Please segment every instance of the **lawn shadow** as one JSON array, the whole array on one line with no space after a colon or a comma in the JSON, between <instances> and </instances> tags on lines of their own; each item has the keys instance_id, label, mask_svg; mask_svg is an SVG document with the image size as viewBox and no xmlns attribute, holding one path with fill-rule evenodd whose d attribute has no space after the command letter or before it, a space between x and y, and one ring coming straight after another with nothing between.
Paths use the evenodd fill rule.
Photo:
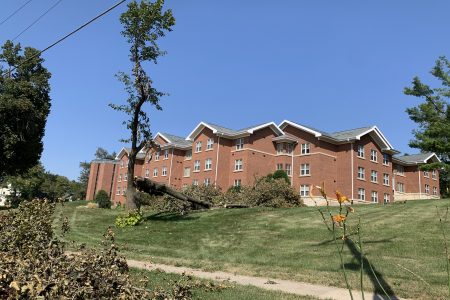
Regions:
<instances>
[{"instance_id":1,"label":"lawn shadow","mask_svg":"<svg viewBox=\"0 0 450 300\"><path fill-rule=\"evenodd\" d=\"M165 211L167 212L158 212L150 215L144 218L145 221L189 221L194 220L200 218L197 216L193 216L188 214L186 215L182 215L178 213L173 212L169 212Z\"/></svg>"}]
</instances>

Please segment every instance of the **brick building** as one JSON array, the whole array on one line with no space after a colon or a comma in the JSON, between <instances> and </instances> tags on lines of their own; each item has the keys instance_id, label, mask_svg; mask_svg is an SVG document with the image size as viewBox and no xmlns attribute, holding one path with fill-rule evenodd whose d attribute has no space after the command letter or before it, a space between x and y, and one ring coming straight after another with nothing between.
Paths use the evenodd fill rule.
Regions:
<instances>
[{"instance_id":1,"label":"brick building","mask_svg":"<svg viewBox=\"0 0 450 300\"><path fill-rule=\"evenodd\" d=\"M313 187L324 183L326 188L330 193L338 190L355 201L381 203L407 199L439 198L439 171L424 172L419 170L419 165L439 160L435 154L422 154L406 156L393 156L399 154L376 126L360 128L330 133L286 120L278 125L272 122L237 130L230 129L212 123L200 122L186 138L164 133L158 133L153 140L159 145L159 151L154 153L139 152L136 162L135 176L140 176L180 189L189 185L215 185L225 190L232 186L253 184L255 177L264 176L279 169L285 170L291 180L291 185L301 196L308 205L314 202L310 199ZM101 180L109 183L112 201L124 203L127 180L126 175L129 149L123 148L116 158L113 177L104 172L106 178ZM98 182L98 176L104 174L92 172L89 181ZM93 196L86 196L89 201Z\"/></svg>"}]
</instances>

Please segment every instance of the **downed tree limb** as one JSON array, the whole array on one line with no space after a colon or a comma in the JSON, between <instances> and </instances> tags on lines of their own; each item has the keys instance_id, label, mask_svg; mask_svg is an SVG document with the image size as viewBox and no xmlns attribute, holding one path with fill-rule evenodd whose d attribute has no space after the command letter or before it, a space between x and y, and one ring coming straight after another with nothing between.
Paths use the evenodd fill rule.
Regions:
<instances>
[{"instance_id":1,"label":"downed tree limb","mask_svg":"<svg viewBox=\"0 0 450 300\"><path fill-rule=\"evenodd\" d=\"M247 208L250 206L243 204L236 204L230 203L232 204L225 204L224 207L228 209L231 208Z\"/></svg>"},{"instance_id":2,"label":"downed tree limb","mask_svg":"<svg viewBox=\"0 0 450 300\"><path fill-rule=\"evenodd\" d=\"M177 191L163 184L152 181L146 178L136 177L135 182L136 187L139 191L147 193L151 195L159 195L162 193L167 194L179 200L186 201L202 207L208 209L212 207L211 203L201 200L193 198Z\"/></svg>"}]
</instances>

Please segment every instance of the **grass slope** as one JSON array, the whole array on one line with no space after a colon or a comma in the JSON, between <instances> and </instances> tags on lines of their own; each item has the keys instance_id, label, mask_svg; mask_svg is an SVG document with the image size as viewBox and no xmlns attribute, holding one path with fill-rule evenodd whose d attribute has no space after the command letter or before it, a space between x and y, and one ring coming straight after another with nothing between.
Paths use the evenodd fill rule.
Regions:
<instances>
[{"instance_id":1,"label":"grass slope","mask_svg":"<svg viewBox=\"0 0 450 300\"><path fill-rule=\"evenodd\" d=\"M184 216L146 212L146 221L134 228L115 229L118 244L127 257L139 259L151 259L156 262L234 272L241 274L294 280L345 287L335 246L318 213L314 208L273 209L263 208L218 210L195 213ZM362 205L354 207L361 216L365 252L379 276L378 280L386 283L385 287L393 291L397 296L413 298L446 298L446 265L444 248L435 207L442 211L450 204L447 200L417 201L391 205ZM74 207L83 203L73 203L58 209L58 213L68 216L72 230L67 238L93 247L97 247L107 226L113 226L115 217L123 211L117 210L85 209ZM359 253L351 253L346 247L345 262L352 286L359 287ZM374 290L376 278L365 275L365 290Z\"/></svg>"}]
</instances>

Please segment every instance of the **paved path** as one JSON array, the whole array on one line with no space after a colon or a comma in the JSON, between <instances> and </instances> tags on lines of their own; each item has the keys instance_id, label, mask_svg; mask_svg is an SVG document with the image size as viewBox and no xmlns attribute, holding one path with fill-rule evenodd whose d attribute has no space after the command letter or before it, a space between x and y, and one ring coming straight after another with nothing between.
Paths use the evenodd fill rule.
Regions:
<instances>
[{"instance_id":1,"label":"paved path","mask_svg":"<svg viewBox=\"0 0 450 300\"><path fill-rule=\"evenodd\" d=\"M157 264L133 260L127 260L129 267L150 270L160 269L168 273L173 273L180 274L185 273L192 276L205 279L217 281L222 281L226 280L232 282L242 285L249 285L268 290L274 290L304 296L313 296L322 299L328 299L345 300L350 299L349 293L347 289L312 284L287 280L275 279L268 280L268 278L237 275L230 273L216 271L218 272L208 272L197 269L160 264ZM375 300L388 299L376 294L365 292L365 300ZM353 295L355 300L362 299L360 292L354 290ZM393 300L398 298L390 298Z\"/></svg>"}]
</instances>

